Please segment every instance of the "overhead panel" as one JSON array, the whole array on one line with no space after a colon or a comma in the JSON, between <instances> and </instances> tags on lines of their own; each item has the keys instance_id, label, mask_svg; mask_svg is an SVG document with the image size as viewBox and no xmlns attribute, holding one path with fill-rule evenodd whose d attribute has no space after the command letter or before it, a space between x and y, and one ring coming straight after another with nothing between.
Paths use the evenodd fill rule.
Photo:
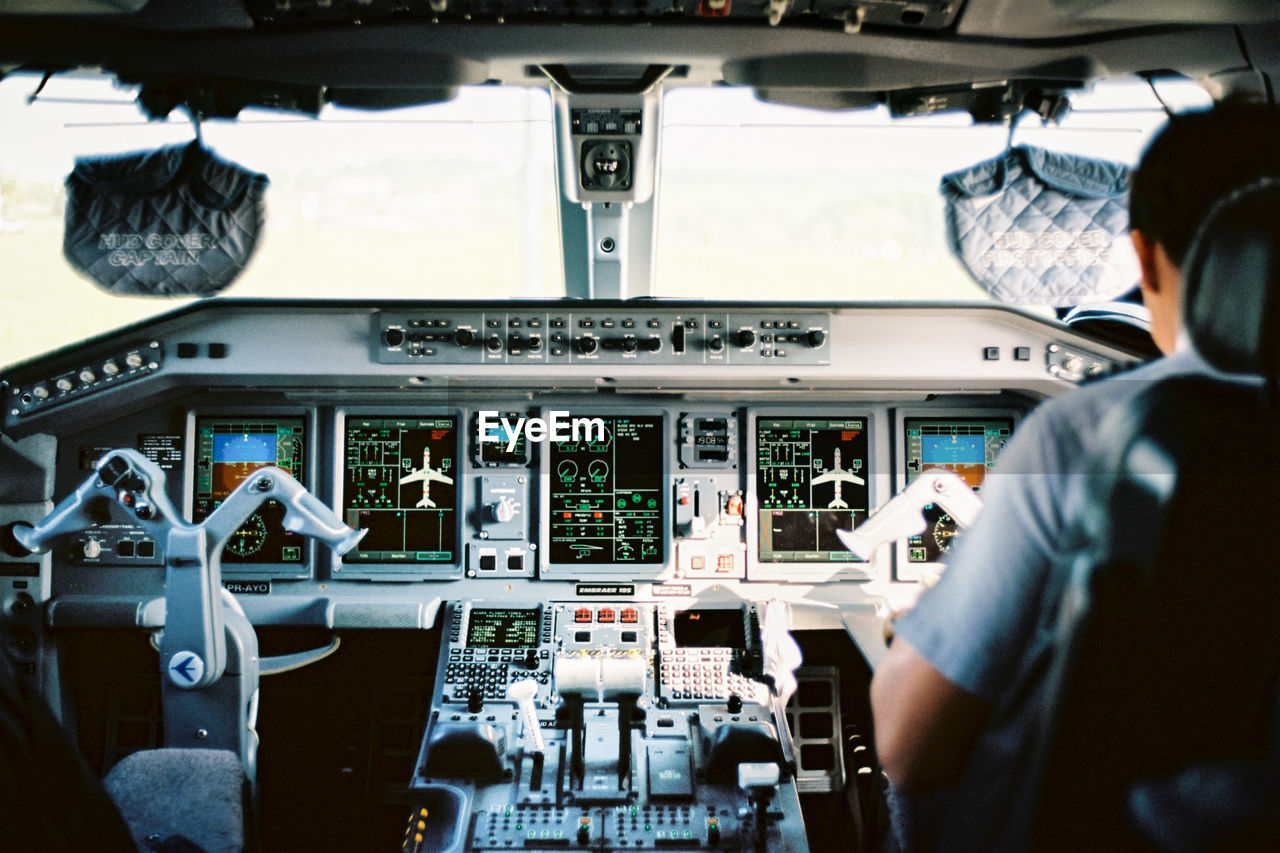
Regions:
<instances>
[{"instance_id":1,"label":"overhead panel","mask_svg":"<svg viewBox=\"0 0 1280 853\"><path fill-rule=\"evenodd\" d=\"M316 22L357 21L364 23L387 19L424 19L453 22L546 22L608 19L612 23L638 20L670 22L701 18L757 19L775 25L783 21L798 23L837 23L855 32L863 26L936 30L949 28L964 5L963 0L821 0L799 3L792 0L381 0L333 2L329 0L248 0L246 5L258 23L285 25Z\"/></svg>"}]
</instances>

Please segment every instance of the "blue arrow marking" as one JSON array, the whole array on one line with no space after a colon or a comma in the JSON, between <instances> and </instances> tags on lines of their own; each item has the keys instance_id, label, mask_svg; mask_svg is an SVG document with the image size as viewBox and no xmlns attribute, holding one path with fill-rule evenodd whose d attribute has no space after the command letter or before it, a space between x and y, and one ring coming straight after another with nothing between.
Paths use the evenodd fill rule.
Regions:
<instances>
[{"instance_id":1,"label":"blue arrow marking","mask_svg":"<svg viewBox=\"0 0 1280 853\"><path fill-rule=\"evenodd\" d=\"M196 661L195 655L189 655L179 663L171 667L172 671L176 672L182 676L189 682L193 682L197 679L190 672Z\"/></svg>"}]
</instances>

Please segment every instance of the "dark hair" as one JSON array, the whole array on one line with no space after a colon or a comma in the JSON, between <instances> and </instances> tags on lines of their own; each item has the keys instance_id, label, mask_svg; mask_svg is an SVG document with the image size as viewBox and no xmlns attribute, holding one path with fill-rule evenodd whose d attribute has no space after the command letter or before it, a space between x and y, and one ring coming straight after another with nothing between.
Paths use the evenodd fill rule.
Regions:
<instances>
[{"instance_id":1,"label":"dark hair","mask_svg":"<svg viewBox=\"0 0 1280 853\"><path fill-rule=\"evenodd\" d=\"M1226 103L1207 110L1175 114L1150 142L1132 178L1130 194L1130 226L1162 245L1172 261L1180 267L1199 224L1217 200L1234 189L1266 175L1280 176L1280 109L1270 105Z\"/></svg>"}]
</instances>

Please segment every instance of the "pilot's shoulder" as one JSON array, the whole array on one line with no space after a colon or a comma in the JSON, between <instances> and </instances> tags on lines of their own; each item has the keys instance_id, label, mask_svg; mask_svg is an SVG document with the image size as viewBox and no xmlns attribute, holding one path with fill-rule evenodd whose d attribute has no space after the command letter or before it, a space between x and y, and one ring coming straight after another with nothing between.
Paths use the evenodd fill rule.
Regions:
<instances>
[{"instance_id":1,"label":"pilot's shoulder","mask_svg":"<svg viewBox=\"0 0 1280 853\"><path fill-rule=\"evenodd\" d=\"M1065 420L1097 424L1096 419L1113 407L1155 383L1173 376L1201 372L1205 369L1202 362L1193 352L1183 351L1170 356L1156 359L1126 371L1112 375L1103 380L1091 383L1070 393L1062 395L1041 405L1032 416L1054 423Z\"/></svg>"},{"instance_id":2,"label":"pilot's shoulder","mask_svg":"<svg viewBox=\"0 0 1280 853\"><path fill-rule=\"evenodd\" d=\"M1168 377L1202 370L1202 362L1191 353L1181 353L1168 357L1154 360L1131 370L1088 385L1044 402L1025 418L1001 458L1005 470L1048 471L1068 471L1079 459L1087 443L1110 411L1152 384Z\"/></svg>"}]
</instances>

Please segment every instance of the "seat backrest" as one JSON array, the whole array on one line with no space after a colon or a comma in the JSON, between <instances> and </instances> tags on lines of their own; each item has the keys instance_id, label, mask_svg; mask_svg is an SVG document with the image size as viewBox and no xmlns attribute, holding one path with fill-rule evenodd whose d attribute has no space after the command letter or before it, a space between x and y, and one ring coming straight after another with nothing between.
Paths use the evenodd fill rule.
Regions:
<instances>
[{"instance_id":1,"label":"seat backrest","mask_svg":"<svg viewBox=\"0 0 1280 853\"><path fill-rule=\"evenodd\" d=\"M1172 377L1143 390L1111 414L1100 430L1071 526L1068 590L1062 604L1035 763L1037 791L1030 846L1034 849L1159 849L1132 814L1134 791L1205 764L1258 768L1274 760L1277 680L1280 675L1280 507L1271 496L1280 471L1280 407L1275 400L1280 351L1280 182L1265 181L1224 198L1207 219L1185 263L1185 323L1193 346L1220 375ZM1274 831L1266 815L1239 814L1237 803L1201 802L1203 839L1229 847L1257 842L1258 832Z\"/></svg>"}]
</instances>

